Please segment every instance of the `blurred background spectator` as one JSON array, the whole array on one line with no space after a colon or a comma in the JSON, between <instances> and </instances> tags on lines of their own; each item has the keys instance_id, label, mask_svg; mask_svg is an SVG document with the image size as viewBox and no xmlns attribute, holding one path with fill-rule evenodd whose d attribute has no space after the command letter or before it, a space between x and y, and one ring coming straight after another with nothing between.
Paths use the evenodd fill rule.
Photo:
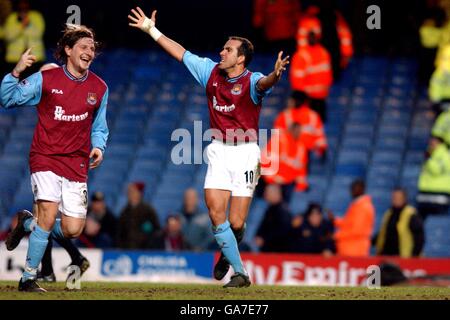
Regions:
<instances>
[{"instance_id":1,"label":"blurred background spectator","mask_svg":"<svg viewBox=\"0 0 450 320\"><path fill-rule=\"evenodd\" d=\"M12 4L10 0L0 0L0 61L3 61L0 65L0 75L2 75L7 72L6 67L6 63L4 63L5 59L5 53L6 49L5 40L5 25L7 17L9 16L12 11Z\"/></svg>"},{"instance_id":2,"label":"blurred background spectator","mask_svg":"<svg viewBox=\"0 0 450 320\"><path fill-rule=\"evenodd\" d=\"M351 185L350 192L353 199L346 212L342 218L338 217L331 217L334 222L334 224L338 229L334 235L334 238L336 242L337 254L344 256L370 256L371 236L373 231L375 219L375 209L373 205L371 197L365 193L365 183L361 180L355 180Z\"/></svg>"},{"instance_id":3,"label":"blurred background spectator","mask_svg":"<svg viewBox=\"0 0 450 320\"><path fill-rule=\"evenodd\" d=\"M193 188L188 188L184 194L183 206L180 213L179 217L182 227L182 232L187 243L189 243L193 251L202 251L207 250L211 243L215 242L211 231L211 223L207 212L201 212L199 208L198 192Z\"/></svg>"},{"instance_id":4,"label":"blurred background spectator","mask_svg":"<svg viewBox=\"0 0 450 320\"><path fill-rule=\"evenodd\" d=\"M289 248L289 235L291 216L290 212L287 206L283 201L281 187L275 184L273 184L266 187L264 194L265 199L269 205L265 213L262 221L257 230L255 240L254 238L255 243L261 252L287 252Z\"/></svg>"},{"instance_id":5,"label":"blurred background spectator","mask_svg":"<svg viewBox=\"0 0 450 320\"><path fill-rule=\"evenodd\" d=\"M408 198L405 190L401 189L395 189L392 193L392 207L384 213L380 229L378 233L375 237L376 253L379 255L387 255L400 256L404 258L408 258L421 255L424 243L424 232L422 220L418 214L415 208L408 204Z\"/></svg>"},{"instance_id":6,"label":"blurred background spectator","mask_svg":"<svg viewBox=\"0 0 450 320\"><path fill-rule=\"evenodd\" d=\"M12 70L20 59L23 52L32 47L31 53L36 56L36 62L24 72L21 74L21 78L25 78L33 73L37 72L44 63L46 58L44 41L45 23L43 15L38 11L31 9L29 0L17 0L14 4L14 11L7 17L4 29L4 37L6 45L6 53L5 60L7 64L7 71Z\"/></svg>"},{"instance_id":7,"label":"blurred background spectator","mask_svg":"<svg viewBox=\"0 0 450 320\"><path fill-rule=\"evenodd\" d=\"M301 32L306 34L306 39L298 40L305 44L298 47L291 60L291 63L289 76L292 90L305 92L309 99L310 107L319 114L322 121L326 123L326 99L333 81L333 77L330 53L321 44L321 33L320 28L309 23L301 28ZM317 17L310 18L316 20L319 25Z\"/></svg>"},{"instance_id":8,"label":"blurred background spectator","mask_svg":"<svg viewBox=\"0 0 450 320\"><path fill-rule=\"evenodd\" d=\"M441 106L441 102L448 100L450 100L450 43L442 48L441 52L437 59L436 68L431 77L429 87L429 94L430 100L434 103L433 108L437 115L442 112Z\"/></svg>"},{"instance_id":9,"label":"blurred background spectator","mask_svg":"<svg viewBox=\"0 0 450 320\"><path fill-rule=\"evenodd\" d=\"M419 193L417 197L417 209L422 219L425 220L428 215L437 214L447 214L450 204L450 154L447 147L441 138L437 137L431 137L428 149L428 158L423 164L419 179L418 186Z\"/></svg>"},{"instance_id":10,"label":"blurred background spectator","mask_svg":"<svg viewBox=\"0 0 450 320\"><path fill-rule=\"evenodd\" d=\"M277 52L282 50L287 54L292 54L295 49L295 37L297 29L297 24L300 14L300 0L253 0L253 14L252 25L255 29L256 39L259 48L271 50Z\"/></svg>"},{"instance_id":11,"label":"blurred background spectator","mask_svg":"<svg viewBox=\"0 0 450 320\"><path fill-rule=\"evenodd\" d=\"M301 124L294 122L286 129L273 134L271 139L267 145L263 149L261 157L261 167L267 171L263 178L267 184L277 184L281 186L282 192L282 201L286 204L290 202L291 196L293 191L303 191L308 188L307 179L307 170L308 152L304 143L300 138L301 132Z\"/></svg>"},{"instance_id":12,"label":"blurred background spectator","mask_svg":"<svg viewBox=\"0 0 450 320\"><path fill-rule=\"evenodd\" d=\"M448 149L450 146L450 99L446 99L441 102L441 107L442 113L440 113L435 122L432 129L432 135L440 138L444 141Z\"/></svg>"},{"instance_id":13,"label":"blurred background spectator","mask_svg":"<svg viewBox=\"0 0 450 320\"><path fill-rule=\"evenodd\" d=\"M298 253L311 254L321 254L325 256L330 256L334 254L336 250L333 238L334 228L333 224L329 221L325 219L320 205L316 203L311 203L304 214L295 216L292 220L292 228L289 241L290 245L289 251Z\"/></svg>"},{"instance_id":14,"label":"blurred background spectator","mask_svg":"<svg viewBox=\"0 0 450 320\"><path fill-rule=\"evenodd\" d=\"M158 230L153 236L153 238L151 241L151 248L154 249L164 250L168 252L180 251L185 250L190 250L191 246L184 236L182 229L182 225L180 217L177 215L169 215L167 218L166 225L162 230Z\"/></svg>"},{"instance_id":15,"label":"blurred background spectator","mask_svg":"<svg viewBox=\"0 0 450 320\"><path fill-rule=\"evenodd\" d=\"M140 182L129 183L128 190L128 203L121 213L119 220L118 237L117 239L119 248L128 249L141 249L150 248L155 233L161 229L157 214L154 208L143 200L143 195L145 187L145 183Z\"/></svg>"}]
</instances>

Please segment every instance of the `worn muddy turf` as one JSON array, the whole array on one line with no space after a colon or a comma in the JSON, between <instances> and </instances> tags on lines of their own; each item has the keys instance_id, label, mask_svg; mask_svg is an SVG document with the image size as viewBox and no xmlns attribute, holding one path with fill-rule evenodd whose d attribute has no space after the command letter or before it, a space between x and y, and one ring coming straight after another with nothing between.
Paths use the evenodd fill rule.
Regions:
<instances>
[{"instance_id":1,"label":"worn muddy turf","mask_svg":"<svg viewBox=\"0 0 450 320\"><path fill-rule=\"evenodd\" d=\"M346 287L316 287L284 286L252 286L248 288L236 289L225 289L218 285L155 284L151 283L117 283L95 282L83 282L80 290L67 291L63 282L41 284L49 292L45 293L25 293L17 291L17 282L0 281L0 300L14 300L18 299L35 300L113 300L117 299L158 300L281 300L414 300L418 299L435 300L450 300L450 287L384 287L380 289L370 289L363 287L352 288Z\"/></svg>"}]
</instances>

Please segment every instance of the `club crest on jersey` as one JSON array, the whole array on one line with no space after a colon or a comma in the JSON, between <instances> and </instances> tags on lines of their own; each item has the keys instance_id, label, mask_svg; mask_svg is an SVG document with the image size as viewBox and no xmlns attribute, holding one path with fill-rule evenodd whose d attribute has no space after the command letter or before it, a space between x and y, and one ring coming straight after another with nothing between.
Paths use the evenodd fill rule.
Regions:
<instances>
[{"instance_id":1,"label":"club crest on jersey","mask_svg":"<svg viewBox=\"0 0 450 320\"><path fill-rule=\"evenodd\" d=\"M233 95L237 95L241 94L242 90L242 84L235 84L232 89L231 92Z\"/></svg>"},{"instance_id":2,"label":"club crest on jersey","mask_svg":"<svg viewBox=\"0 0 450 320\"><path fill-rule=\"evenodd\" d=\"M96 93L88 93L87 100L87 102L91 105L95 105L97 102L97 97Z\"/></svg>"}]
</instances>

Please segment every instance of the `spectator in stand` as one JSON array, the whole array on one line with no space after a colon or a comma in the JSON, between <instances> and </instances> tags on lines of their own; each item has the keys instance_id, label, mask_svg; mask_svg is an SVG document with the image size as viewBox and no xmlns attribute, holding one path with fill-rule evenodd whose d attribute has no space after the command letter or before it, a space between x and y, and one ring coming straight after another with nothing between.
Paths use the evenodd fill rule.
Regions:
<instances>
[{"instance_id":1,"label":"spectator in stand","mask_svg":"<svg viewBox=\"0 0 450 320\"><path fill-rule=\"evenodd\" d=\"M414 207L408 205L407 200L408 198L405 190L401 189L395 189L392 194L392 205L390 209L385 212L380 229L376 237L376 251L378 255L390 255L399 256L403 258L408 258L420 255L424 244L424 232L422 220Z\"/></svg>"},{"instance_id":2,"label":"spectator in stand","mask_svg":"<svg viewBox=\"0 0 450 320\"><path fill-rule=\"evenodd\" d=\"M446 144L448 149L450 146L450 99L446 99L441 102L441 110L443 110L443 112L439 115L434 124L432 130L432 135L441 138Z\"/></svg>"},{"instance_id":3,"label":"spectator in stand","mask_svg":"<svg viewBox=\"0 0 450 320\"><path fill-rule=\"evenodd\" d=\"M198 205L199 200L197 190L190 188L185 191L184 196L183 206L179 217L181 222L183 235L186 240L191 246L194 251L205 251L211 244L216 242L210 231L211 229L211 223L207 212L200 212Z\"/></svg>"},{"instance_id":4,"label":"spectator in stand","mask_svg":"<svg viewBox=\"0 0 450 320\"><path fill-rule=\"evenodd\" d=\"M329 53L320 43L320 30L312 27L306 27L307 37L307 41L305 45L299 47L292 58L290 72L290 81L292 90L302 91L306 93L310 99L310 107L319 114L322 121L326 122L326 99L329 94L329 90L333 82L333 77L331 65L331 58Z\"/></svg>"},{"instance_id":5,"label":"spectator in stand","mask_svg":"<svg viewBox=\"0 0 450 320\"><path fill-rule=\"evenodd\" d=\"M255 239L256 244L262 252L287 252L289 248L289 238L288 238L290 227L291 215L287 205L283 201L282 194L280 186L274 184L266 187L264 194L264 198L268 202L269 206L266 211L263 219L257 231Z\"/></svg>"},{"instance_id":6,"label":"spectator in stand","mask_svg":"<svg viewBox=\"0 0 450 320\"><path fill-rule=\"evenodd\" d=\"M450 43L442 48L436 62L436 68L431 77L429 85L429 97L433 104L433 109L438 116L442 111L441 107L441 103L445 101L450 100L450 85L449 87L450 79Z\"/></svg>"},{"instance_id":7,"label":"spectator in stand","mask_svg":"<svg viewBox=\"0 0 450 320\"><path fill-rule=\"evenodd\" d=\"M9 16L12 11L12 4L10 0L0 0L0 61L3 61L0 65L0 76L1 76L5 75L3 74L7 72L10 70L5 69L6 65L6 63L4 63L5 59L5 39L4 28L7 17Z\"/></svg>"},{"instance_id":8,"label":"spectator in stand","mask_svg":"<svg viewBox=\"0 0 450 320\"><path fill-rule=\"evenodd\" d=\"M45 48L43 39L45 28L45 21L41 13L35 10L30 10L30 4L28 0L18 0L16 10L7 17L4 27L4 37L6 44L6 55L5 60L8 65L6 70L13 70L16 65L20 60L22 55L28 48L32 48L32 53L36 58L35 63L19 75L21 79L25 78L34 73L37 72L44 63L46 58L45 53Z\"/></svg>"},{"instance_id":9,"label":"spectator in stand","mask_svg":"<svg viewBox=\"0 0 450 320\"><path fill-rule=\"evenodd\" d=\"M262 177L266 184L276 184L281 185L282 191L282 200L288 205L293 191L304 191L308 189L307 176L307 172L308 152L306 146L300 138L301 130L301 126L297 122L293 122L287 131L280 131L272 135L271 139L267 145L263 148L261 156L261 166L264 170Z\"/></svg>"},{"instance_id":10,"label":"spectator in stand","mask_svg":"<svg viewBox=\"0 0 450 320\"><path fill-rule=\"evenodd\" d=\"M359 257L369 256L371 243L371 236L373 231L375 216L375 209L370 196L365 194L365 183L361 180L357 179L351 185L350 191L353 199L343 218L334 217L332 213L329 214L330 219L339 230L334 235L338 255L347 256L361 256Z\"/></svg>"},{"instance_id":11,"label":"spectator in stand","mask_svg":"<svg viewBox=\"0 0 450 320\"><path fill-rule=\"evenodd\" d=\"M262 35L258 37L263 39L261 45L267 49L277 51L282 50L289 55L295 51L295 37L297 29L297 24L300 14L300 0L253 0L253 13L252 26Z\"/></svg>"},{"instance_id":12,"label":"spectator in stand","mask_svg":"<svg viewBox=\"0 0 450 320\"><path fill-rule=\"evenodd\" d=\"M156 249L164 250L170 252L186 250L190 250L191 246L184 236L182 230L182 225L180 217L177 215L169 215L167 219L165 228L162 230L160 230L153 236L151 248Z\"/></svg>"},{"instance_id":13,"label":"spectator in stand","mask_svg":"<svg viewBox=\"0 0 450 320\"><path fill-rule=\"evenodd\" d=\"M417 204L417 208L421 218L425 221L426 217L431 214L447 214L450 204L450 155L449 150L441 138L437 137L431 137L428 150L428 158L423 165L421 173L419 177L418 186L419 193L416 200Z\"/></svg>"},{"instance_id":14,"label":"spectator in stand","mask_svg":"<svg viewBox=\"0 0 450 320\"><path fill-rule=\"evenodd\" d=\"M313 110L309 107L309 100L306 94L300 91L293 91L288 99L287 108L282 111L277 117L274 123L274 129L286 130L294 121L300 123L301 129L300 139L304 142L308 150L316 152L320 156L324 156L327 149L327 141L323 124L318 113Z\"/></svg>"},{"instance_id":15,"label":"spectator in stand","mask_svg":"<svg viewBox=\"0 0 450 320\"><path fill-rule=\"evenodd\" d=\"M352 34L350 29L342 14L336 9L334 0L318 0L315 4L306 8L305 12L299 19L297 35L297 47L306 46L309 30L314 30L314 32L320 32L321 36L321 43L331 55L331 62L333 73L333 78L335 82L339 79L341 71L346 68L353 54Z\"/></svg>"},{"instance_id":16,"label":"spectator in stand","mask_svg":"<svg viewBox=\"0 0 450 320\"><path fill-rule=\"evenodd\" d=\"M90 207L88 209L86 224L85 228L79 238L78 243L82 246L90 248L111 248L115 247L117 235L117 219L110 209L106 206L104 194L98 191L92 194Z\"/></svg>"},{"instance_id":17,"label":"spectator in stand","mask_svg":"<svg viewBox=\"0 0 450 320\"><path fill-rule=\"evenodd\" d=\"M304 215L298 215L292 219L292 228L290 234L290 251L298 253L315 254L322 254L325 256L331 256L336 251L333 236L334 228L332 223L324 219L322 209L320 205L315 203L311 203Z\"/></svg>"},{"instance_id":18,"label":"spectator in stand","mask_svg":"<svg viewBox=\"0 0 450 320\"><path fill-rule=\"evenodd\" d=\"M436 6L426 9L425 17L419 30L421 46L419 54L420 54L419 76L419 80L424 84L428 83L434 70L437 51L437 49L441 41L444 28L443 29L446 19L446 14L444 10Z\"/></svg>"},{"instance_id":19,"label":"spectator in stand","mask_svg":"<svg viewBox=\"0 0 450 320\"><path fill-rule=\"evenodd\" d=\"M145 185L143 182L134 182L129 184L128 189L128 202L126 206L122 211L119 219L118 238L118 247L124 249L142 249L149 248L154 234L161 229L157 214L154 208L143 200Z\"/></svg>"}]
</instances>

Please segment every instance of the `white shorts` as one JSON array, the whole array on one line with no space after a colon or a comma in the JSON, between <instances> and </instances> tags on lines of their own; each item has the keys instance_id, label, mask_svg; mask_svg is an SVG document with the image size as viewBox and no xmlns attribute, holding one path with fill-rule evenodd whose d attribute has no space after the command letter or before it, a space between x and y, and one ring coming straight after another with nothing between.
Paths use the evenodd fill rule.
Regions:
<instances>
[{"instance_id":1,"label":"white shorts","mask_svg":"<svg viewBox=\"0 0 450 320\"><path fill-rule=\"evenodd\" d=\"M216 140L207 146L206 152L208 163L208 168L205 180L204 189L215 189L230 190L233 196L252 197L260 175L260 149L257 143L244 143L236 145L228 145Z\"/></svg>"},{"instance_id":2,"label":"white shorts","mask_svg":"<svg viewBox=\"0 0 450 320\"><path fill-rule=\"evenodd\" d=\"M88 200L87 202L87 183L71 181L50 171L35 172L31 176L31 186L34 197L34 201L40 200L44 200L59 203L59 208L60 212L68 216L82 219L86 218Z\"/></svg>"}]
</instances>

